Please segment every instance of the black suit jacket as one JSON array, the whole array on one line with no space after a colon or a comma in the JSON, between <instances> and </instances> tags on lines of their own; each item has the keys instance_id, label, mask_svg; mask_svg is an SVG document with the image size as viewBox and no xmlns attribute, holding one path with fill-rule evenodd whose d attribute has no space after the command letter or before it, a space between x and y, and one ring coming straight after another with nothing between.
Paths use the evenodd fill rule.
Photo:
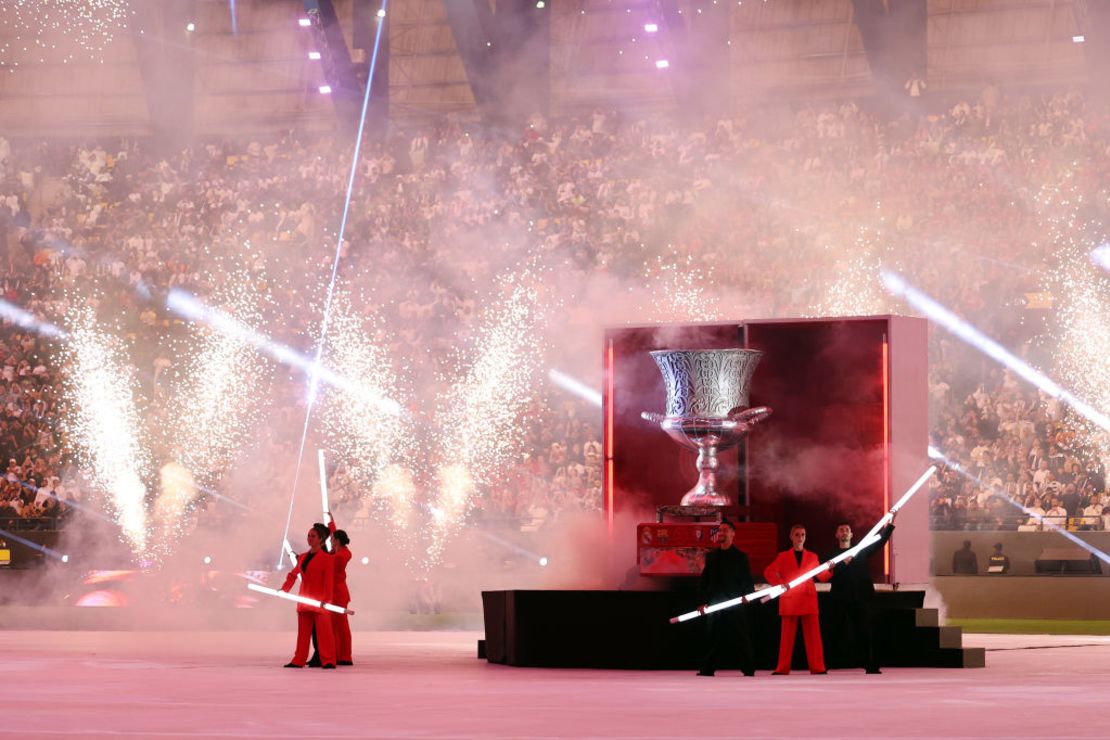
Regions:
<instances>
[{"instance_id":1,"label":"black suit jacket","mask_svg":"<svg viewBox=\"0 0 1110 740\"><path fill-rule=\"evenodd\" d=\"M894 529L894 524L888 524L880 533L880 539L862 550L853 558L851 564L839 563L834 567L831 582L831 596L834 601L843 602L862 602L870 600L874 594L874 586L870 575L869 558L875 553L880 551L889 539ZM821 562L827 561L844 551L838 548L825 556Z\"/></svg>"},{"instance_id":2,"label":"black suit jacket","mask_svg":"<svg viewBox=\"0 0 1110 740\"><path fill-rule=\"evenodd\" d=\"M700 592L705 603L711 603L749 594L755 590L748 557L744 552L734 546L727 549L716 548L706 553L705 564L700 581Z\"/></svg>"}]
</instances>

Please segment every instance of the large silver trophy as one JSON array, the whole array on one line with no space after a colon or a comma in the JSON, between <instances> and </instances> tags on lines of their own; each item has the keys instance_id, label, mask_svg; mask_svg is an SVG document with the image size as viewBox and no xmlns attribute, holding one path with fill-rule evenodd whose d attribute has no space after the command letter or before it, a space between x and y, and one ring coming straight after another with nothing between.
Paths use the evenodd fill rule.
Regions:
<instances>
[{"instance_id":1,"label":"large silver trophy","mask_svg":"<svg viewBox=\"0 0 1110 740\"><path fill-rule=\"evenodd\" d=\"M724 349L720 350L671 350L650 352L665 381L667 395L666 414L644 412L640 415L646 420L656 422L679 444L697 452L698 483L682 498L681 506L729 506L730 498L717 489L718 451L738 445L753 426L771 414L769 407L748 408L750 382L763 352L744 349Z\"/></svg>"}]
</instances>

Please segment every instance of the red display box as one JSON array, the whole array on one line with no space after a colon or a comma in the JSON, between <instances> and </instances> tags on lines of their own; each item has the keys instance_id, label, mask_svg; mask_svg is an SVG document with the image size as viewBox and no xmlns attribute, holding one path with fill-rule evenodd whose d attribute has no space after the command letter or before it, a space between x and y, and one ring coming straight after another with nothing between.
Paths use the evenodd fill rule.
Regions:
<instances>
[{"instance_id":1,"label":"red display box","mask_svg":"<svg viewBox=\"0 0 1110 740\"><path fill-rule=\"evenodd\" d=\"M641 575L656 576L682 576L699 575L703 569L706 552L715 545L719 523L699 523L673 522L669 523L644 523L637 526L637 561ZM748 554L753 575L759 581L763 570L777 555L778 534L776 524L768 522L751 522L736 524L735 545Z\"/></svg>"},{"instance_id":2,"label":"red display box","mask_svg":"<svg viewBox=\"0 0 1110 740\"><path fill-rule=\"evenodd\" d=\"M737 503L727 515L754 523L774 523L779 538L778 549L786 549L788 528L797 522L808 527L807 548L821 552L833 548L836 525L846 521L861 536L928 466L927 321L910 317L872 316L853 318L766 320L694 325L625 327L606 330L604 399L605 509L611 523L619 511L648 512L659 506L676 504L696 480L693 453L677 446L659 427L640 418L641 411L663 411L666 389L649 351L657 349L752 348L766 352L751 385L751 404L772 406L774 415L758 426L740 448L721 453L720 487ZM899 513L897 533L882 555L871 559L876 582L928 583L930 562L926 495L919 495Z\"/></svg>"}]
</instances>

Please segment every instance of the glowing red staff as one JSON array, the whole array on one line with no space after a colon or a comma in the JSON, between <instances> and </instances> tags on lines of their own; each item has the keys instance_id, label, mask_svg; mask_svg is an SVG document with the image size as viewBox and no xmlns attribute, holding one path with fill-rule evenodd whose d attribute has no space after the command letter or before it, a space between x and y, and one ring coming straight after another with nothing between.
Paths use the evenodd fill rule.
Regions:
<instances>
[{"instance_id":1,"label":"glowing red staff","mask_svg":"<svg viewBox=\"0 0 1110 740\"><path fill-rule=\"evenodd\" d=\"M249 583L246 588L254 591L268 595L311 606L320 608L337 613L342 614L355 615L354 611L340 606L294 594L270 588L253 583Z\"/></svg>"},{"instance_id":2,"label":"glowing red staff","mask_svg":"<svg viewBox=\"0 0 1110 740\"><path fill-rule=\"evenodd\" d=\"M669 622L673 624L695 619L701 616L755 601L769 601L781 596L790 589L802 584L827 571L835 565L857 554L880 538L879 532L891 521L893 517L928 480L936 471L936 466L931 466L853 548L848 549L817 567L791 580L786 586L778 585L758 590L752 593L714 604L671 618Z\"/></svg>"}]
</instances>

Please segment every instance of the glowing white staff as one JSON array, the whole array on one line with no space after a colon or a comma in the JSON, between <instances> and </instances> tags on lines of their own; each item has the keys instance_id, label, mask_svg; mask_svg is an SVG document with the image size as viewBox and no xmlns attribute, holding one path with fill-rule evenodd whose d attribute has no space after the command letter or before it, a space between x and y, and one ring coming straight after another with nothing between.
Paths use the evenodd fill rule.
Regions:
<instances>
[{"instance_id":1,"label":"glowing white staff","mask_svg":"<svg viewBox=\"0 0 1110 740\"><path fill-rule=\"evenodd\" d=\"M325 518L330 518L326 469L324 453L323 449L318 449L318 461L320 484L322 511ZM323 545L325 550L331 552L334 548L329 548L329 544L332 538L330 536L324 539Z\"/></svg>"},{"instance_id":2,"label":"glowing white staff","mask_svg":"<svg viewBox=\"0 0 1110 740\"><path fill-rule=\"evenodd\" d=\"M283 542L284 551L290 561L292 566L295 566L297 562L297 556L290 543L287 538Z\"/></svg>"},{"instance_id":3,"label":"glowing white staff","mask_svg":"<svg viewBox=\"0 0 1110 740\"><path fill-rule=\"evenodd\" d=\"M893 517L936 472L936 465L930 467L855 546L841 553L817 567L791 580L786 586L778 585L758 590L753 593L707 606L703 608L671 618L670 624L688 621L704 615L756 601L770 601L783 595L790 589L794 588L816 577L829 570L835 565L855 555L881 538L879 532L891 521Z\"/></svg>"},{"instance_id":4,"label":"glowing white staff","mask_svg":"<svg viewBox=\"0 0 1110 740\"><path fill-rule=\"evenodd\" d=\"M318 458L322 511L325 517L329 514L329 507L326 470L324 452L321 448L318 452Z\"/></svg>"},{"instance_id":5,"label":"glowing white staff","mask_svg":"<svg viewBox=\"0 0 1110 740\"><path fill-rule=\"evenodd\" d=\"M253 583L248 583L247 588L253 591L280 598L298 603L320 608L337 613L342 614L355 615L354 611L349 609L319 600L313 599L279 590L270 588Z\"/></svg>"}]
</instances>

